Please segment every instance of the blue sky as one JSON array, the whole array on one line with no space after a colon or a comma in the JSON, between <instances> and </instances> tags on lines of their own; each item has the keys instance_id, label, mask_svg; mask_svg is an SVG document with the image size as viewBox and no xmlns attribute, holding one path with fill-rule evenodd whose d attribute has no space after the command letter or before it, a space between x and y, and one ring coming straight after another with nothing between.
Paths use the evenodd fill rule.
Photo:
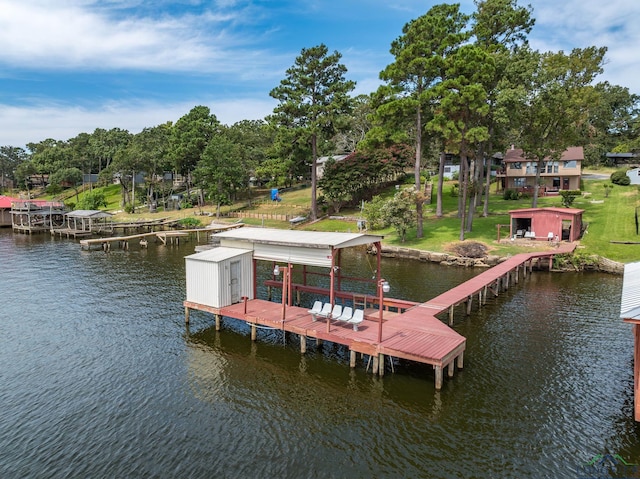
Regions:
<instances>
[{"instance_id":1,"label":"blue sky","mask_svg":"<svg viewBox=\"0 0 640 479\"><path fill-rule=\"evenodd\" d=\"M49 138L65 140L97 128L124 128L135 134L143 128L178 119L196 105L206 105L226 125L245 119L260 119L271 113L275 103L268 92L277 85L302 49L323 43L340 53L348 70L347 78L357 82L356 93L369 93L379 86L378 73L393 60L388 50L405 23L425 13L437 0L224 0L210 1L188 0L0 0L0 145L22 146ZM529 40L534 48L542 50L566 50L593 45L609 47L603 79L626 87L640 95L640 29L636 28L640 15L639 0L531 0L518 3L532 5L536 24ZM474 7L472 0L461 0L462 9L470 13Z\"/></svg>"}]
</instances>

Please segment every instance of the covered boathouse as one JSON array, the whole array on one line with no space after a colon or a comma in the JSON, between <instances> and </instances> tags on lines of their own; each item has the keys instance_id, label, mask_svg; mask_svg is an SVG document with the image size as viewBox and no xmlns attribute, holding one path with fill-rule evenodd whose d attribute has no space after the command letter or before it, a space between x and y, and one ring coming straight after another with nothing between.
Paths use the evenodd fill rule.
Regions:
<instances>
[{"instance_id":1,"label":"covered boathouse","mask_svg":"<svg viewBox=\"0 0 640 479\"><path fill-rule=\"evenodd\" d=\"M358 353L368 357L367 369L371 363L374 374L384 375L386 358L397 358L431 365L435 371L435 387L442 388L444 368L452 377L456 366L462 368L466 339L414 302L386 297L390 285L381 276L381 236L357 233L341 233L283 230L246 227L211 235L220 246L185 257L186 281L185 319L188 324L190 309L214 313L218 331L222 316L246 322L251 328L251 339L255 340L257 327L279 329L299 336L301 354L306 352L307 340L328 341L346 346L350 352L350 367L356 367ZM343 267L341 253L344 248L375 248L376 266L373 279L350 277L347 265ZM259 290L270 297L272 288L281 290L280 302L257 298Z\"/></svg>"}]
</instances>

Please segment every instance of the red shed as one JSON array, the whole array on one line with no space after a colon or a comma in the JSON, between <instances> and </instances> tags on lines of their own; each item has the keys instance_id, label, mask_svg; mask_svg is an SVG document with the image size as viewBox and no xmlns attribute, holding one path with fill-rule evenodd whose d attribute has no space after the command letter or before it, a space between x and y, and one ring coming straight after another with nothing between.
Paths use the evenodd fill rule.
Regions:
<instances>
[{"instance_id":1,"label":"red shed","mask_svg":"<svg viewBox=\"0 0 640 479\"><path fill-rule=\"evenodd\" d=\"M554 240L575 241L580 238L582 231L582 214L584 210L568 208L544 207L546 208L534 208L514 210L510 211L510 234L512 238L528 238L542 240Z\"/></svg>"}]
</instances>

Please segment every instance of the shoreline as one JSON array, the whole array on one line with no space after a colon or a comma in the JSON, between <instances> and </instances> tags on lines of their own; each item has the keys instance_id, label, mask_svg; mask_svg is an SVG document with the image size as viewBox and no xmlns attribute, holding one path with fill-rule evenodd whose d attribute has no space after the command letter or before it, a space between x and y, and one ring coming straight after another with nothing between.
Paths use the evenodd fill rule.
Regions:
<instances>
[{"instance_id":1,"label":"shoreline","mask_svg":"<svg viewBox=\"0 0 640 479\"><path fill-rule=\"evenodd\" d=\"M472 258L460 256L452 253L448 253L434 252L410 248L391 246L382 244L381 256L389 258L395 258L410 259L425 262L431 262L446 266L451 266L485 268L489 268L505 261L507 257L496 255L487 255L480 258ZM583 257L574 254L570 255L578 260L574 261L565 261L560 265L553 268L551 272L573 272L590 271L621 275L624 273L624 263L620 263L597 255L590 255Z\"/></svg>"}]
</instances>

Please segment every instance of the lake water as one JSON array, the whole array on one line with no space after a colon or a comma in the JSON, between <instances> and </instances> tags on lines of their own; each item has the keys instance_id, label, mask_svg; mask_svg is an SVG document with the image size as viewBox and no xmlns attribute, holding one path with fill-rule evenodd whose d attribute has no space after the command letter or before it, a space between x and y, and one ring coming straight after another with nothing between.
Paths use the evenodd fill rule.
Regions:
<instances>
[{"instance_id":1,"label":"lake water","mask_svg":"<svg viewBox=\"0 0 640 479\"><path fill-rule=\"evenodd\" d=\"M247 326L225 319L222 332L215 332L213 315L192 311L190 329L184 325L185 272L184 256L193 253L194 243L168 247L152 244L145 250L82 251L76 242L41 236L23 236L0 230L0 478L496 478L584 478L580 468L600 454L616 454L630 463L640 463L640 430L633 420L632 328L618 319L622 277L599 274L554 274L538 271L467 318L458 310L455 329L467 338L465 367L436 392L432 368L398 362L382 379L365 372L364 362L351 371L346 350L328 343L301 356L296 338L283 338L280 332L260 330L257 342L251 343ZM392 285L391 296L423 302L480 271L385 259L382 274ZM362 255L350 256L345 262L369 275L372 260Z\"/></svg>"}]
</instances>

